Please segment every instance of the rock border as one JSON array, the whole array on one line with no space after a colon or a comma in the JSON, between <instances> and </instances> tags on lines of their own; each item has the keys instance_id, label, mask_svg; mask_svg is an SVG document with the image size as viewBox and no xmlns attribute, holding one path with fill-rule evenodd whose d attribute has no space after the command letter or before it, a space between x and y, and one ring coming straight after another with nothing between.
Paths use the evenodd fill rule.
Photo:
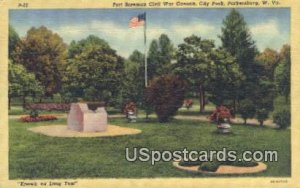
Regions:
<instances>
[{"instance_id":1,"label":"rock border","mask_svg":"<svg viewBox=\"0 0 300 188\"><path fill-rule=\"evenodd\" d=\"M33 127L26 129L28 130L35 133L42 134L47 136L56 137L107 137L111 137L120 136L131 135L140 134L142 131L138 129L128 128L129 127L124 127L113 125L108 125L107 130L102 132L79 132L68 129L67 125L51 125L47 126L41 126Z\"/></svg>"},{"instance_id":2,"label":"rock border","mask_svg":"<svg viewBox=\"0 0 300 188\"><path fill-rule=\"evenodd\" d=\"M220 165L216 172L212 172L199 170L198 171L199 165L195 166L180 166L178 160L177 162L173 162L173 166L174 166L178 169L183 170L189 172L195 173L210 174L216 175L235 174L247 174L258 173L266 170L267 169L267 165L266 164L261 162L257 162L258 164L257 166L249 167L234 166L228 165Z\"/></svg>"}]
</instances>

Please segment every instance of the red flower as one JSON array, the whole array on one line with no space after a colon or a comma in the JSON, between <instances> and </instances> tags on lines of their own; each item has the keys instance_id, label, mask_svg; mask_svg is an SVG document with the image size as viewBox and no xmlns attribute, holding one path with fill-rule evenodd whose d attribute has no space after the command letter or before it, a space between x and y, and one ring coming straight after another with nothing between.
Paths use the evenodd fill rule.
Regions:
<instances>
[{"instance_id":1,"label":"red flower","mask_svg":"<svg viewBox=\"0 0 300 188\"><path fill-rule=\"evenodd\" d=\"M187 109L191 108L193 104L193 100L191 99L188 99L184 100L184 105Z\"/></svg>"},{"instance_id":2,"label":"red flower","mask_svg":"<svg viewBox=\"0 0 300 188\"><path fill-rule=\"evenodd\" d=\"M129 111L136 113L137 111L137 107L136 103L132 102L130 102L126 104L123 110L124 114L128 114Z\"/></svg>"},{"instance_id":3,"label":"red flower","mask_svg":"<svg viewBox=\"0 0 300 188\"><path fill-rule=\"evenodd\" d=\"M36 117L24 116L20 117L20 120L23 122L35 122L44 121L48 121L57 120L57 117L50 115L43 115Z\"/></svg>"},{"instance_id":4,"label":"red flower","mask_svg":"<svg viewBox=\"0 0 300 188\"><path fill-rule=\"evenodd\" d=\"M215 111L210 115L209 119L214 122L218 122L224 120L224 119L228 119L229 122L231 118L233 118L231 114L229 109L227 107L220 105L222 106L217 107Z\"/></svg>"}]
</instances>

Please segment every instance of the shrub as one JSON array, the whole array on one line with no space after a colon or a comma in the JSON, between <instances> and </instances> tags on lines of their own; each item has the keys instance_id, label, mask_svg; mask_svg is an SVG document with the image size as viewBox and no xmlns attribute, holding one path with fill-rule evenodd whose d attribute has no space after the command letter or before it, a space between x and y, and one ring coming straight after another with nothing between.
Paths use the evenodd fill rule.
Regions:
<instances>
[{"instance_id":1,"label":"shrub","mask_svg":"<svg viewBox=\"0 0 300 188\"><path fill-rule=\"evenodd\" d=\"M258 165L258 163L254 161L242 161L236 160L238 161L231 161L225 164L228 165L234 166L245 167L253 167Z\"/></svg>"},{"instance_id":2,"label":"shrub","mask_svg":"<svg viewBox=\"0 0 300 188\"><path fill-rule=\"evenodd\" d=\"M213 172L217 171L218 168L220 164L218 162L212 161L207 161L209 162L204 162L200 165L199 170Z\"/></svg>"},{"instance_id":3,"label":"shrub","mask_svg":"<svg viewBox=\"0 0 300 188\"><path fill-rule=\"evenodd\" d=\"M195 166L203 164L201 163L203 162L198 160L196 161L180 161L179 164L181 166Z\"/></svg>"},{"instance_id":4,"label":"shrub","mask_svg":"<svg viewBox=\"0 0 300 188\"><path fill-rule=\"evenodd\" d=\"M274 112L273 115L273 119L274 123L276 123L279 127L283 129L289 127L291 123L290 109L281 109L279 110Z\"/></svg>"},{"instance_id":5,"label":"shrub","mask_svg":"<svg viewBox=\"0 0 300 188\"><path fill-rule=\"evenodd\" d=\"M241 101L240 104L239 108L239 112L241 116L244 120L244 124L248 123L247 122L247 119L252 118L256 115L255 114L256 111L254 103L249 99L245 99Z\"/></svg>"},{"instance_id":6,"label":"shrub","mask_svg":"<svg viewBox=\"0 0 300 188\"><path fill-rule=\"evenodd\" d=\"M260 126L263 126L263 122L268 118L269 112L269 111L263 108L264 109L261 109L257 110L256 115L258 122L259 120Z\"/></svg>"},{"instance_id":7,"label":"shrub","mask_svg":"<svg viewBox=\"0 0 300 188\"><path fill-rule=\"evenodd\" d=\"M57 117L50 115L43 115L35 117L31 117L30 115L28 116L24 116L19 119L23 122L35 122L46 121L50 121L57 120Z\"/></svg>"},{"instance_id":8,"label":"shrub","mask_svg":"<svg viewBox=\"0 0 300 188\"><path fill-rule=\"evenodd\" d=\"M146 90L145 97L146 103L153 107L155 112L157 115L159 122L168 122L170 117L174 116L177 111L183 104L185 89L185 84L179 77L171 75L166 75L158 77L157 77L152 80L149 86Z\"/></svg>"},{"instance_id":9,"label":"shrub","mask_svg":"<svg viewBox=\"0 0 300 188\"><path fill-rule=\"evenodd\" d=\"M204 162L200 165L199 170L213 172L217 171L218 167L221 165L237 166L240 167L253 167L258 165L258 163L254 161L229 161L219 162L215 160L212 161Z\"/></svg>"},{"instance_id":10,"label":"shrub","mask_svg":"<svg viewBox=\"0 0 300 188\"><path fill-rule=\"evenodd\" d=\"M26 109L31 110L52 110L69 111L70 109L70 104L66 103L31 103L33 104L28 104L26 107Z\"/></svg>"},{"instance_id":11,"label":"shrub","mask_svg":"<svg viewBox=\"0 0 300 188\"><path fill-rule=\"evenodd\" d=\"M228 119L229 122L232 117L231 112L227 107L220 105L222 106L217 107L215 111L211 114L209 118L210 118L210 120L219 124L220 123L224 121L224 119Z\"/></svg>"}]
</instances>

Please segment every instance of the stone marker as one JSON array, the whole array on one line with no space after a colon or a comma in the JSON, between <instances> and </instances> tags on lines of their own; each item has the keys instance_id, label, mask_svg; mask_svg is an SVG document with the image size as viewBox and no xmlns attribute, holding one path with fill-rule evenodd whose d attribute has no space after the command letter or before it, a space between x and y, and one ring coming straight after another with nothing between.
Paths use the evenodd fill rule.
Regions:
<instances>
[{"instance_id":1,"label":"stone marker","mask_svg":"<svg viewBox=\"0 0 300 188\"><path fill-rule=\"evenodd\" d=\"M230 133L231 132L230 129L231 127L229 123L227 118L224 118L223 122L221 123L217 126L219 134L220 133Z\"/></svg>"},{"instance_id":2,"label":"stone marker","mask_svg":"<svg viewBox=\"0 0 300 188\"><path fill-rule=\"evenodd\" d=\"M94 111L93 111L89 109L87 104L85 103L72 103L71 106L70 111L68 115L68 128L75 131L89 132L93 132L106 131L107 129L107 113L104 108L105 107L99 107Z\"/></svg>"}]
</instances>

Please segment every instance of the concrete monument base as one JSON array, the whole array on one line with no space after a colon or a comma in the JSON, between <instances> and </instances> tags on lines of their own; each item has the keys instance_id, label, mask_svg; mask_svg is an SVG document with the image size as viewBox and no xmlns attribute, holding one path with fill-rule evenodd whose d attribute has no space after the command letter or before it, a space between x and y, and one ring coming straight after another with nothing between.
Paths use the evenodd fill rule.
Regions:
<instances>
[{"instance_id":1,"label":"concrete monument base","mask_svg":"<svg viewBox=\"0 0 300 188\"><path fill-rule=\"evenodd\" d=\"M89 109L87 103L72 103L71 106L67 121L68 121L68 128L75 131L86 132L93 132L106 131L107 129L107 113L104 108L105 107L99 107L95 110L94 111Z\"/></svg>"}]
</instances>

